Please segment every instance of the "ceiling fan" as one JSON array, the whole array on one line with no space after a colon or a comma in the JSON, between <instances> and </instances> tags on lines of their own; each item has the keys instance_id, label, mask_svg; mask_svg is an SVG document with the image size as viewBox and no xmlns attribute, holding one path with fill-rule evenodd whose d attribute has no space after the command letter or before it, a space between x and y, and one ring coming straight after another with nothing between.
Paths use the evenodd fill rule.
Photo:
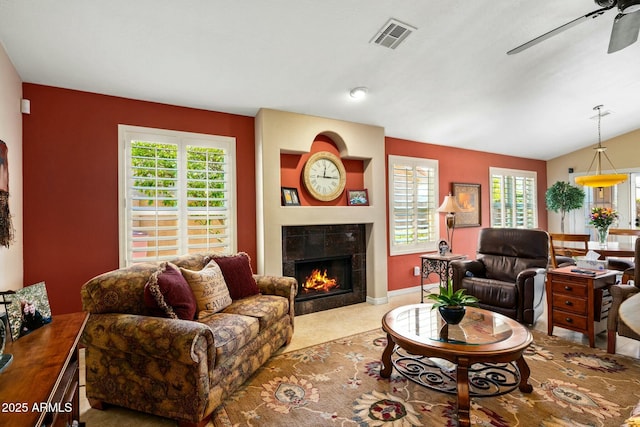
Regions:
<instances>
[{"instance_id":1,"label":"ceiling fan","mask_svg":"<svg viewBox=\"0 0 640 427\"><path fill-rule=\"evenodd\" d=\"M589 19L595 19L616 6L618 6L619 13L614 20L608 49L608 53L612 53L625 48L636 42L640 31L640 0L593 0L601 9L596 10L569 22L523 44L507 52L508 55L516 54L566 30L580 23Z\"/></svg>"}]
</instances>

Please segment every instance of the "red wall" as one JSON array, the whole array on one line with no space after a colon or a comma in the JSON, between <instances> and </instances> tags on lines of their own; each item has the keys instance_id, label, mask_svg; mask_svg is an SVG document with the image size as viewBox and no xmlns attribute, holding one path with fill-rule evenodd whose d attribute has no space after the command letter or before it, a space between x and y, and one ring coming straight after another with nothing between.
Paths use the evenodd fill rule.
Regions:
<instances>
[{"instance_id":1,"label":"red wall","mask_svg":"<svg viewBox=\"0 0 640 427\"><path fill-rule=\"evenodd\" d=\"M439 192L441 200L449 193L453 182L481 184L481 219L482 227L490 227L490 206L489 167L497 167L536 171L538 186L538 227L547 230L547 216L545 208L546 174L546 162L449 147L422 143L386 137L386 155L396 155L426 158L438 160L439 174ZM388 256L388 290L395 290L420 285L420 278L413 275L413 266L420 266L419 254ZM455 229L453 237L453 253L464 254L471 259L475 257L478 234L481 227ZM446 239L446 226L443 213L440 217L441 238ZM435 274L430 281L437 281Z\"/></svg>"},{"instance_id":2,"label":"red wall","mask_svg":"<svg viewBox=\"0 0 640 427\"><path fill-rule=\"evenodd\" d=\"M119 257L118 234L118 124L142 126L236 137L238 164L237 175L238 197L238 249L247 252L255 259L256 250L255 156L254 118L133 100L31 84L23 84L23 97L31 101L31 115L23 115L24 232L24 272L25 286L42 280L46 281L52 312L58 314L81 310L79 288L91 277L118 267Z\"/></svg>"},{"instance_id":3,"label":"red wall","mask_svg":"<svg viewBox=\"0 0 640 427\"><path fill-rule=\"evenodd\" d=\"M81 310L79 288L91 277L118 267L118 197L117 124L125 124L236 137L237 144L238 225L238 249L247 252L255 259L256 252L255 151L254 118L101 95L32 84L23 84L23 97L31 100L31 115L23 115L24 231L24 268L25 286L42 280L46 281L53 314L58 314ZM449 193L452 181L482 184L482 226L489 226L489 166L538 171L539 226L546 229L547 221L543 203L546 179L546 162L408 141L386 137L386 153L435 159L439 160L439 192L443 196ZM389 291L419 285L419 278L413 275L413 266L419 265L419 254L388 257ZM298 187L303 204L317 203L307 195L299 179L305 156L283 156L282 186ZM473 257L479 228L462 228L454 231L454 251ZM347 188L363 188L362 161L346 161ZM310 153L321 150L338 151L330 142L320 136L310 148ZM446 235L443 215L441 217L442 238ZM347 205L344 196L333 203Z\"/></svg>"}]
</instances>

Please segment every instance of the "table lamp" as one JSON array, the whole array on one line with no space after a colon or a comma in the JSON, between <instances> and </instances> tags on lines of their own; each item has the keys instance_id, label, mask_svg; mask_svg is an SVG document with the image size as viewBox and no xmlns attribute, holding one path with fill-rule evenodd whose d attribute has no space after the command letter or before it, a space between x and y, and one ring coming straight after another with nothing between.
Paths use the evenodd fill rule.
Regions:
<instances>
[{"instance_id":1,"label":"table lamp","mask_svg":"<svg viewBox=\"0 0 640 427\"><path fill-rule=\"evenodd\" d=\"M455 224L455 213L463 211L453 196L449 193L444 199L443 202L437 210L437 212L446 213L447 240L449 243L449 251L452 252L452 243L453 235Z\"/></svg>"}]
</instances>

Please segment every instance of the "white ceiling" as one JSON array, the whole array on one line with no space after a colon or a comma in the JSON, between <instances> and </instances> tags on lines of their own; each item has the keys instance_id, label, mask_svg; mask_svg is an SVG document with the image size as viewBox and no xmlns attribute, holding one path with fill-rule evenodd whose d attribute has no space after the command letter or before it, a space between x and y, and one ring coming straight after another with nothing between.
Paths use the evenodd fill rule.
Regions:
<instances>
[{"instance_id":1,"label":"white ceiling","mask_svg":"<svg viewBox=\"0 0 640 427\"><path fill-rule=\"evenodd\" d=\"M597 143L597 122L590 119L597 104L614 113L602 119L602 140L640 128L640 42L614 54L606 54L615 9L513 56L505 52L549 30L599 8L590 0L397 0L109 0L0 0L0 40L23 81L124 97L252 116L263 107L383 126L387 136L545 160ZM390 17L418 28L394 51L369 42ZM370 97L357 103L348 97L350 87L368 86Z\"/></svg>"}]
</instances>

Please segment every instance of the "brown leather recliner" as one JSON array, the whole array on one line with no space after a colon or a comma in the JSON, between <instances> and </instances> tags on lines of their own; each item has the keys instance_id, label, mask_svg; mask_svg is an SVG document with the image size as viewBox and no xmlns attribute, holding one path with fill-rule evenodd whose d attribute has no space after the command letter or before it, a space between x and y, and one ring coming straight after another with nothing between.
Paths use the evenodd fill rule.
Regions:
<instances>
[{"instance_id":1,"label":"brown leather recliner","mask_svg":"<svg viewBox=\"0 0 640 427\"><path fill-rule=\"evenodd\" d=\"M452 281L454 289L466 288L467 294L475 296L480 300L479 307L500 313L525 324L533 324L544 310L544 297L546 270L549 258L549 237L546 231L529 229L497 228L487 228L480 230L476 260L452 261Z\"/></svg>"}]
</instances>

